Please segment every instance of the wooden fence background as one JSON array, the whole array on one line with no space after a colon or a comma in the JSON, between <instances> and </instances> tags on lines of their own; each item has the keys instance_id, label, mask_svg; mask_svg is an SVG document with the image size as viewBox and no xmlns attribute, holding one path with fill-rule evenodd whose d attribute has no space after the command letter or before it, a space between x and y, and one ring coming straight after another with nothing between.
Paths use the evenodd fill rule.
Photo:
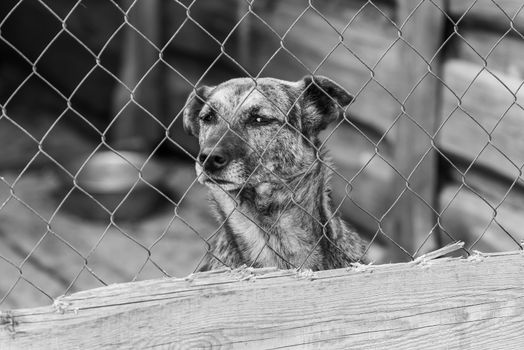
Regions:
<instances>
[{"instance_id":1,"label":"wooden fence background","mask_svg":"<svg viewBox=\"0 0 524 350\"><path fill-rule=\"evenodd\" d=\"M342 214L375 243L377 261L405 261L456 239L466 241L466 251L502 252L521 249L520 241L524 239L524 189L521 176L524 162L524 114L521 88L524 77L523 3L514 1L376 0L361 10L366 1L320 1L296 22L304 1L256 0L251 8L261 17L242 21L240 34L224 45L251 72L293 80L312 72L331 76L358 97L349 109L350 121L379 145L371 144L349 124L339 124L330 137L329 148L341 173L353 182L351 192L343 181L334 181L335 202L349 196L342 204ZM488 255L475 255L467 259L379 266L348 271L327 271L311 275L277 271L241 271L207 274L183 280L159 280L112 286L60 298L52 307L1 312L0 348L118 346L124 347L220 345L255 345L263 347L322 347L326 342L333 347L394 348L404 347L451 348L517 348L522 340L522 253ZM175 67L196 81L216 58L217 47L203 31L180 30L176 41L166 49L165 56L173 58ZM218 38L224 38L246 10L246 3L231 1L197 1L190 16ZM57 85L72 88L91 64L71 47L65 57L58 41L38 67ZM60 284L53 291L65 288L85 262L77 255L78 266L56 253L56 245L43 246L28 262L32 269L49 273L36 283ZM127 265L112 257L122 242L105 239L105 254L90 260L108 281L130 279L139 264ZM111 16L98 23L97 4L89 5L86 22L72 22L71 27L90 46L100 45L95 35L112 31ZM41 23L26 23L24 28L8 23L1 28L19 48L38 51L32 46L47 39ZM74 102L99 101L85 114L106 115L113 94L104 80L78 90ZM2 232L2 255L28 255L37 240L8 225ZM170 97L163 107L166 116L177 115L191 87L169 73L163 83ZM1 167L24 167L32 158L13 151L13 143L5 142L13 132L12 126L0 129L6 146L0 148ZM79 251L88 252L95 239L73 231L76 226L67 221L62 227ZM171 8L160 11L167 32L174 32L189 13ZM226 64L205 77L203 83L212 84L242 73ZM174 138L191 153L197 153L195 142L175 127ZM64 156L64 145L51 142L39 146L59 159ZM341 39L332 27L342 30L350 17L353 24L341 34L345 43L324 57ZM8 289L21 272L16 270L13 279L0 279L0 287ZM36 18L43 13L27 1L25 9ZM107 47L108 61L115 60L117 48ZM81 289L94 285L92 276L88 282L79 278ZM172 262L172 254L161 253L162 264ZM144 135L143 144L155 142L155 135ZM305 67L290 57L289 52L299 57ZM25 215L10 221L27 223ZM268 25L283 36L284 40L268 30ZM1 3L0 10L6 12L7 4Z\"/></svg>"},{"instance_id":2,"label":"wooden fence background","mask_svg":"<svg viewBox=\"0 0 524 350\"><path fill-rule=\"evenodd\" d=\"M216 60L221 48L209 35L223 41L234 27L239 27L223 46L228 55L243 66L250 74L294 80L312 72L332 77L358 97L348 111L352 121L363 133L346 123L341 123L329 138L328 147L341 174L352 183L350 190L345 181L335 179L335 202L342 201L342 214L365 235L376 240L377 261L404 260L418 251L427 251L449 242L448 233L476 249L493 252L518 249L517 242L524 238L519 228L523 226L524 192L522 182L524 135L521 83L524 78L524 65L520 58L524 51L522 2L509 0L426 1L361 0L316 2L297 19L308 4L301 0L256 0L250 8L245 1L225 0L225 2L196 1L188 12L174 2L165 2L163 9L148 8L137 11L147 16L157 12L164 36L139 21L135 25L161 47L165 47L163 58L172 67L164 72L162 83L146 80L144 90L152 91L151 86L162 86L162 101L150 96L143 97L143 104L154 110L161 109L158 118L168 124L178 113L192 88L171 69L175 69L195 83L202 77L200 84L214 84L246 73L225 58ZM38 67L44 76L58 86L72 89L92 66L93 59L70 42L59 40L50 47ZM90 48L99 49L120 24L122 15L107 1L79 8L68 22L68 28ZM13 45L32 57L37 55L53 34L45 23L53 20L44 7L28 3L16 11L17 19L40 18L18 27L13 19L4 24L5 34ZM80 87L75 94L78 109L98 125L108 123L97 119L110 113L106 108L115 104L111 77L97 75L97 79ZM158 124L137 117L116 132L152 149L158 145ZM94 146L84 146L82 134L72 130L62 138L78 140L66 148L52 136L41 147L60 160ZM8 142L0 151L1 166L22 167L32 158L33 153L22 154L14 148L19 142ZM174 141L192 155L198 151L195 140L186 136L178 122L172 128ZM145 58L136 72L123 68L122 81L137 81L157 54ZM109 67L115 66L122 48L111 41L104 50L104 63ZM128 46L127 57L136 52L151 53L151 46L134 37L136 43ZM53 5L58 14L67 14L69 1L57 0ZM4 125L5 140L16 134L16 141L25 138L10 125ZM403 252L377 232L389 233L409 254ZM41 134L47 131L21 122L30 133ZM2 3L0 10L7 14L10 4ZM380 142L376 147L365 138ZM38 145L30 145L30 151L38 150ZM174 188L175 192L184 192L187 188ZM137 95L149 95L139 89ZM177 36L167 45L173 33Z\"/></svg>"}]
</instances>

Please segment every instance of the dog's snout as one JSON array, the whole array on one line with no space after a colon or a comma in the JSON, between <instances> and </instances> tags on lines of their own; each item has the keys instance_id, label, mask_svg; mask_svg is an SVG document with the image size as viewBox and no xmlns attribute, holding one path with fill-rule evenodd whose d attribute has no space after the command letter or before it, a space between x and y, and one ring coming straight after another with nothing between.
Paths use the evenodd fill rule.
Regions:
<instances>
[{"instance_id":1,"label":"dog's snout","mask_svg":"<svg viewBox=\"0 0 524 350\"><path fill-rule=\"evenodd\" d=\"M210 148L206 149L203 149L200 154L198 158L199 162L201 163L205 170L210 172L217 171L223 168L228 164L230 160L227 154L223 148Z\"/></svg>"}]
</instances>

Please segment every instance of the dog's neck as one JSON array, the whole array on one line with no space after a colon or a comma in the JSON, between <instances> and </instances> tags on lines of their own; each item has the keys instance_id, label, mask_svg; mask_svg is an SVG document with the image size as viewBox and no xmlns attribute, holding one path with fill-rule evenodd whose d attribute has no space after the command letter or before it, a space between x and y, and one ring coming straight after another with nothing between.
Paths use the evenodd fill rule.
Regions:
<instances>
[{"instance_id":1,"label":"dog's neck","mask_svg":"<svg viewBox=\"0 0 524 350\"><path fill-rule=\"evenodd\" d=\"M336 237L342 229L339 219L332 213L329 195L328 171L325 165L318 161L304 173L288 181L264 182L253 188L246 188L237 194L227 193L215 188L212 193L217 205L216 209L220 220L224 221L225 232L237 245L246 264L256 266L276 266L280 268L304 267L315 268L322 264L320 252L322 234L331 239Z\"/></svg>"}]
</instances>

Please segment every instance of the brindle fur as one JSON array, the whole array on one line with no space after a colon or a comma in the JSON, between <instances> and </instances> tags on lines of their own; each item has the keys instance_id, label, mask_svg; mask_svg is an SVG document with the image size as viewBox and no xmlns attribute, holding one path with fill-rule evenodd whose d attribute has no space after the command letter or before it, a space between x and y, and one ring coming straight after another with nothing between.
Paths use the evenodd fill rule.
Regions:
<instances>
[{"instance_id":1,"label":"brindle fur","mask_svg":"<svg viewBox=\"0 0 524 350\"><path fill-rule=\"evenodd\" d=\"M340 107L351 103L352 97L333 81L319 76L305 78L295 83L268 78L255 80L244 78L230 80L215 87L200 87L190 95L184 113L184 128L191 134L199 138L201 153L196 165L199 181L209 187L213 208L222 227L211 242L211 249L199 270L208 270L226 266L237 267L245 264L249 266L286 268L299 267L315 270L345 267L362 258L363 243L357 234L348 227L332 209L329 182L332 166L324 152L318 150L320 142L317 134L342 113Z\"/></svg>"}]
</instances>

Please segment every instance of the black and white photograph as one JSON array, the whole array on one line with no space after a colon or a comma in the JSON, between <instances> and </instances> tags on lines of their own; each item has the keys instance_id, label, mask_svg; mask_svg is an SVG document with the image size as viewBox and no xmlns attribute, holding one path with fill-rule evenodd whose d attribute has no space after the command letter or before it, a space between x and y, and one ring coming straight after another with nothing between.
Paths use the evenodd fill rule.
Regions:
<instances>
[{"instance_id":1,"label":"black and white photograph","mask_svg":"<svg viewBox=\"0 0 524 350\"><path fill-rule=\"evenodd\" d=\"M524 0L1 0L0 5L0 350L42 349L522 349L524 337Z\"/></svg>"}]
</instances>

